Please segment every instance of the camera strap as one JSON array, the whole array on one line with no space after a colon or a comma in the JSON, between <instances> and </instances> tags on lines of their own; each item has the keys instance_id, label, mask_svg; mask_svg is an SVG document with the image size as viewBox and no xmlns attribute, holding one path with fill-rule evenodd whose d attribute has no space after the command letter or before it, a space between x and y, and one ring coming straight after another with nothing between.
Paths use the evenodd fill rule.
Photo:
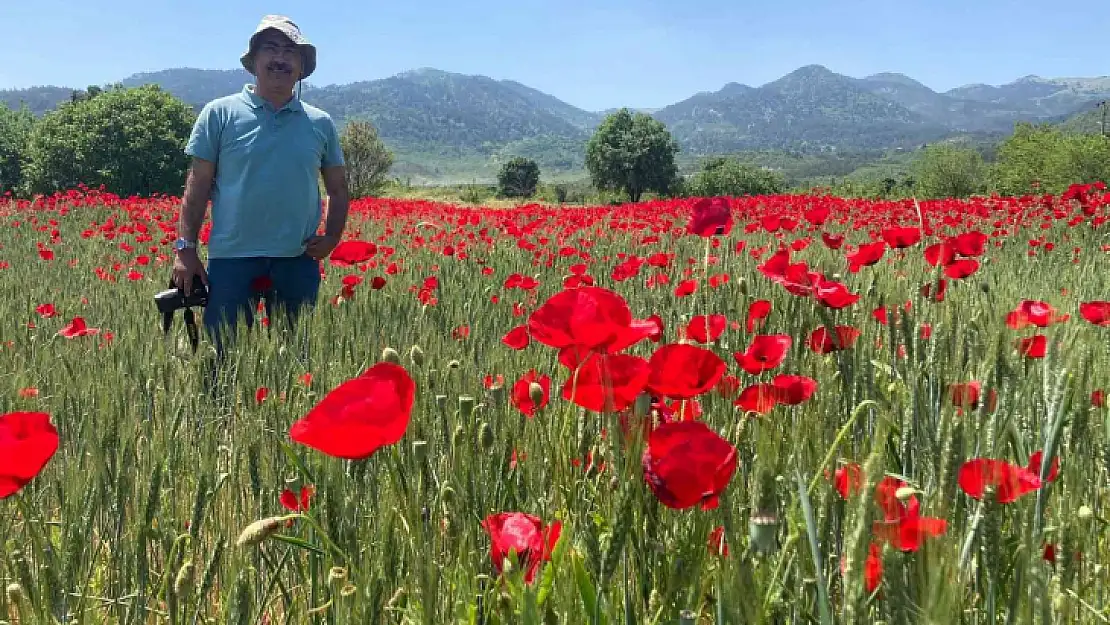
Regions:
<instances>
[{"instance_id":1,"label":"camera strap","mask_svg":"<svg viewBox=\"0 0 1110 625\"><path fill-rule=\"evenodd\" d=\"M184 309L183 317L193 354L197 352L199 345L199 331L194 312L191 307ZM163 313L162 327L164 334L168 336L173 325L173 312ZM168 288L175 288L172 276Z\"/></svg>"}]
</instances>

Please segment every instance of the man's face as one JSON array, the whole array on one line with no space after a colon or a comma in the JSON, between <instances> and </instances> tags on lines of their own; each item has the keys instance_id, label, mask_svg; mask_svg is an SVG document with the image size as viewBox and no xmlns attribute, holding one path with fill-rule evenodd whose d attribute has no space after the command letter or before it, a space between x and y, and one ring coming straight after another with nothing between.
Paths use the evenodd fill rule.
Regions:
<instances>
[{"instance_id":1,"label":"man's face","mask_svg":"<svg viewBox=\"0 0 1110 625\"><path fill-rule=\"evenodd\" d=\"M257 40L254 56L255 75L260 83L283 87L287 87L291 90L293 86L301 76L303 69L303 60L300 50L289 38L279 32L273 30L269 30L262 33Z\"/></svg>"}]
</instances>

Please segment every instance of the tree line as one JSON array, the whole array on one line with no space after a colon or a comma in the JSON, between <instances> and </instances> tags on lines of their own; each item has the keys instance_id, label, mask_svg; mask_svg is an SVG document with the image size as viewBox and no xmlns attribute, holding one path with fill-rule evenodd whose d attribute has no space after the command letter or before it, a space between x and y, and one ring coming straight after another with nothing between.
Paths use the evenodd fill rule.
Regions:
<instances>
[{"instance_id":1,"label":"tree line","mask_svg":"<svg viewBox=\"0 0 1110 625\"><path fill-rule=\"evenodd\" d=\"M0 105L0 193L27 196L65 190L81 184L101 186L121 195L181 194L188 162L183 150L196 115L191 106L155 85L126 88L118 85L105 89L90 87L37 120L26 108L16 111ZM884 197L964 197L995 192L1004 195L1063 192L1070 184L1110 180L1110 137L1068 132L1055 126L1022 124L999 145L986 150L954 143L931 144L918 152L902 175L834 186L833 192ZM680 148L664 124L647 114L622 109L607 116L587 143L585 161L592 187L634 202L649 194L660 196L735 196L785 193L789 187L782 173L725 156L708 158L694 175L682 176L675 163ZM394 158L371 122L357 118L344 124L341 137L353 197L377 194L387 182ZM535 161L516 156L502 165L498 177L498 194L509 199L535 197L542 173Z\"/></svg>"}]
</instances>

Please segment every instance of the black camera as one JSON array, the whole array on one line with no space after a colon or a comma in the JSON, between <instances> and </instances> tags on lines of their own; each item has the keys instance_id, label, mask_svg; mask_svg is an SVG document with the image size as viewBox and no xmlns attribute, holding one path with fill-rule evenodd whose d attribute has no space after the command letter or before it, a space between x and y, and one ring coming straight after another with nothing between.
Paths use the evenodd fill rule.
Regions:
<instances>
[{"instance_id":1,"label":"black camera","mask_svg":"<svg viewBox=\"0 0 1110 625\"><path fill-rule=\"evenodd\" d=\"M153 297L160 313L165 314L171 314L179 309L194 307L205 307L208 302L208 290L198 276L194 276L191 292L187 294L181 289L174 287L171 280L171 288L158 293Z\"/></svg>"}]
</instances>

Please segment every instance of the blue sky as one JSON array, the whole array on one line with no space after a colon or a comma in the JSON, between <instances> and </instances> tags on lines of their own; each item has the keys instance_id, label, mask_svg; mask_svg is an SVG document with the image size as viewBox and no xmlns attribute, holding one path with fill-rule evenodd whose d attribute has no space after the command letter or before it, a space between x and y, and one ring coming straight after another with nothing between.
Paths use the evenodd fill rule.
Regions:
<instances>
[{"instance_id":1,"label":"blue sky","mask_svg":"<svg viewBox=\"0 0 1110 625\"><path fill-rule=\"evenodd\" d=\"M737 0L567 0L544 2L537 0L330 0L323 2L212 0L0 0L6 62L0 65L0 89L48 84L80 87L111 82L137 72L173 67L234 68L252 29L264 13L290 15L319 49L319 69L310 82L325 84L380 78L420 67L514 79L592 111L616 106L659 107L733 81L759 86L803 65L818 63L851 77L898 70L940 91L972 82L1004 83L1029 74L1045 76L1092 76L1110 74L1110 59L1105 48L1110 15L1095 2L1027 0L776 0L756 2Z\"/></svg>"}]
</instances>

